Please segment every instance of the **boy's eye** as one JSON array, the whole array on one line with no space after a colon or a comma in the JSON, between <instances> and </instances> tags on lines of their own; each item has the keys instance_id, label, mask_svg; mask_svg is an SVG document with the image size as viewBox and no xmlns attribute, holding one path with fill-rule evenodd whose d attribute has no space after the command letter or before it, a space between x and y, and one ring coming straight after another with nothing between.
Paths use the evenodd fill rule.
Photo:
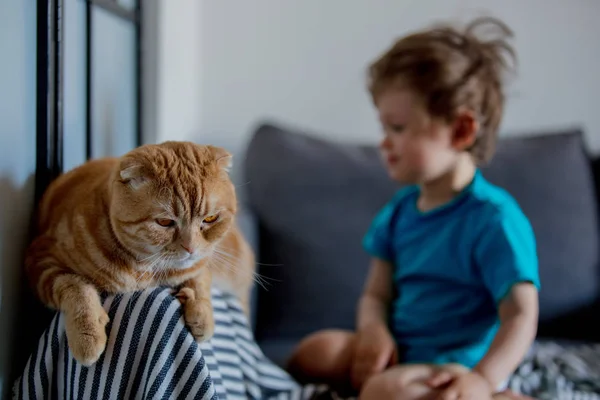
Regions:
<instances>
[{"instance_id":1,"label":"boy's eye","mask_svg":"<svg viewBox=\"0 0 600 400\"><path fill-rule=\"evenodd\" d=\"M156 219L156 223L159 225L163 227L171 227L175 225L175 221L171 219L170 219L158 218L160 219Z\"/></svg>"},{"instance_id":2,"label":"boy's eye","mask_svg":"<svg viewBox=\"0 0 600 400\"><path fill-rule=\"evenodd\" d=\"M203 222L209 224L216 222L218 218L218 215L212 215L203 219Z\"/></svg>"},{"instance_id":3,"label":"boy's eye","mask_svg":"<svg viewBox=\"0 0 600 400\"><path fill-rule=\"evenodd\" d=\"M389 127L393 132L397 133L401 133L403 130L404 132L405 126L403 125L390 125Z\"/></svg>"}]
</instances>

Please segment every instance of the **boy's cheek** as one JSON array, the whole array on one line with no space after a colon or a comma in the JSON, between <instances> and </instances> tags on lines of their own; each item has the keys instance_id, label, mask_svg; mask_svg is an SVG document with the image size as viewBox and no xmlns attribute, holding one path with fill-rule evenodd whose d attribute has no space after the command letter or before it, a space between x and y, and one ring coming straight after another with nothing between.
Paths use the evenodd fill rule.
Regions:
<instances>
[{"instance_id":1,"label":"boy's cheek","mask_svg":"<svg viewBox=\"0 0 600 400\"><path fill-rule=\"evenodd\" d=\"M396 181L407 184L413 184L419 182L419 171L413 168L405 163L402 162L397 165L388 167L388 172L391 178Z\"/></svg>"},{"instance_id":2,"label":"boy's cheek","mask_svg":"<svg viewBox=\"0 0 600 400\"><path fill-rule=\"evenodd\" d=\"M424 171L428 166L429 162L427 155L423 152L418 150L419 149L414 149L414 150L406 153L402 158L404 165L406 169L411 171L414 173L420 173Z\"/></svg>"}]
</instances>

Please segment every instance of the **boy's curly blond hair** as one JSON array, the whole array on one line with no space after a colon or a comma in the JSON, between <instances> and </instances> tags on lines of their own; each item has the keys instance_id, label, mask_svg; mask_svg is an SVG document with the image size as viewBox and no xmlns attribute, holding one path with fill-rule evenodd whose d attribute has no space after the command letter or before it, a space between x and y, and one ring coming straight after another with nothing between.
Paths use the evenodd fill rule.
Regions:
<instances>
[{"instance_id":1,"label":"boy's curly blond hair","mask_svg":"<svg viewBox=\"0 0 600 400\"><path fill-rule=\"evenodd\" d=\"M510 70L516 65L516 54L507 41L514 34L505 24L494 18L489 17L476 19L461 30L451 26L441 26L414 33L399 40L368 68L368 87L374 102L383 91L397 85L403 85L418 94L424 101L429 113L436 117L452 121L458 110L465 107L475 113L480 127L475 143L470 150L476 162L481 163L487 162L494 153L497 134L504 108L503 76L505 71ZM482 38L485 33L488 39Z\"/></svg>"}]
</instances>

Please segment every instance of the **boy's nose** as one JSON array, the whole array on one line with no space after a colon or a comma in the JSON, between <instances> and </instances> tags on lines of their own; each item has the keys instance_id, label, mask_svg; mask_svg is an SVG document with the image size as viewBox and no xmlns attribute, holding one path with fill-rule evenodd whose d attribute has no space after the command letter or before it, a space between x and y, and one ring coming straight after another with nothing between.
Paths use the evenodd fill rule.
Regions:
<instances>
[{"instance_id":1,"label":"boy's nose","mask_svg":"<svg viewBox=\"0 0 600 400\"><path fill-rule=\"evenodd\" d=\"M384 136L384 137L380 143L380 147L381 149L390 150L392 146L391 145L391 141L388 135Z\"/></svg>"}]
</instances>

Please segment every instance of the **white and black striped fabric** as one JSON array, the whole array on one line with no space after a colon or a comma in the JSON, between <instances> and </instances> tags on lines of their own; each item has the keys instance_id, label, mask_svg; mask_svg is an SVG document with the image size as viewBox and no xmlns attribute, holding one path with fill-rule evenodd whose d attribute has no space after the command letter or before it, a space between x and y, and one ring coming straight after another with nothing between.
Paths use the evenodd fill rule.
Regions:
<instances>
[{"instance_id":1,"label":"white and black striped fabric","mask_svg":"<svg viewBox=\"0 0 600 400\"><path fill-rule=\"evenodd\" d=\"M134 399L305 399L317 397L326 392L326 388L301 387L285 372L269 361L259 349L248 326L247 320L236 299L213 288L212 295L216 325L214 337L208 342L197 344L185 326L179 302L166 287L102 298L103 304L111 319L107 327L108 342L107 348L97 363L89 367L80 366L69 353L62 315L58 313L34 350L21 377L15 383L13 393L15 399L76 399L85 400Z\"/></svg>"},{"instance_id":2,"label":"white and black striped fabric","mask_svg":"<svg viewBox=\"0 0 600 400\"><path fill-rule=\"evenodd\" d=\"M515 392L524 393L540 400L600 400L600 343L561 343L550 341L541 341L535 343L511 379L510 386Z\"/></svg>"},{"instance_id":3,"label":"white and black striped fabric","mask_svg":"<svg viewBox=\"0 0 600 400\"><path fill-rule=\"evenodd\" d=\"M79 365L70 354L64 329L64 319L58 313L40 339L13 391L13 399L79 399L83 400L134 399L232 399L247 399L334 400L344 398L322 385L300 387L290 376L267 359L256 344L245 316L235 298L213 288L212 294L216 326L214 337L208 342L197 344L185 326L179 302L168 288L159 288L103 298L103 305L111 318L107 327L108 341L107 348L98 362L89 368ZM513 391L534 396L539 399L580 400L600 400L600 345L560 345L551 341L534 344L529 354L508 383Z\"/></svg>"}]
</instances>

